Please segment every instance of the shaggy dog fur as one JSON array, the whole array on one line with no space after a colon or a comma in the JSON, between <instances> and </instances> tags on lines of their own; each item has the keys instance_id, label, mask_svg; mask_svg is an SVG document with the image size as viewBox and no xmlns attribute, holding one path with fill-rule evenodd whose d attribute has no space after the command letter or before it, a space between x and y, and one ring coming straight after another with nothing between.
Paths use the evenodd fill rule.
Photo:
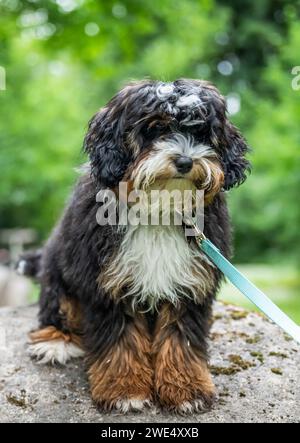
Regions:
<instances>
[{"instance_id":1,"label":"shaggy dog fur","mask_svg":"<svg viewBox=\"0 0 300 443\"><path fill-rule=\"evenodd\" d=\"M146 189L158 180L167 182L174 178L185 178L198 189L205 191L205 235L229 258L231 247L231 231L224 191L243 183L250 165L245 158L248 148L243 138L227 118L225 100L214 86L204 81L181 79L169 84L147 80L130 84L124 88L91 119L84 146L90 159L89 170L81 176L63 216L42 251L24 256L20 263L22 272L37 276L41 286L39 321L41 327L31 335L30 353L41 363L56 362L64 364L71 358L85 354L92 398L103 409L140 410L157 400L165 408L183 413L206 409L212 405L215 393L207 362L207 339L211 322L212 306L222 278L221 274L200 251L193 238L186 239L182 227L168 226L129 226L124 229L109 225L99 226L96 216L99 205L96 201L96 194L102 189L116 190L122 180L132 189Z\"/></svg>"}]
</instances>

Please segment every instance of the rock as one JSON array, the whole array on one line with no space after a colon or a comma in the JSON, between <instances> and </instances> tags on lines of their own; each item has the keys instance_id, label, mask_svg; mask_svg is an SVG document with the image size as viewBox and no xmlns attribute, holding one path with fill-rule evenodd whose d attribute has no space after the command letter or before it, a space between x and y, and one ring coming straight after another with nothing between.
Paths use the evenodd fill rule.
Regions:
<instances>
[{"instance_id":1,"label":"rock","mask_svg":"<svg viewBox=\"0 0 300 443\"><path fill-rule=\"evenodd\" d=\"M299 387L300 347L283 334L279 329L261 316L230 306L217 303L215 310L215 321L211 336L211 366L219 396L217 403L211 412L184 417L159 412L152 409L143 414L103 414L96 409L91 400L82 360L77 360L64 368L40 366L31 361L26 353L27 332L36 326L37 306L0 309L0 422L65 422L132 423L141 422L145 423L232 422L242 423L255 422L284 422L289 423L300 422L300 392Z\"/></svg>"}]
</instances>

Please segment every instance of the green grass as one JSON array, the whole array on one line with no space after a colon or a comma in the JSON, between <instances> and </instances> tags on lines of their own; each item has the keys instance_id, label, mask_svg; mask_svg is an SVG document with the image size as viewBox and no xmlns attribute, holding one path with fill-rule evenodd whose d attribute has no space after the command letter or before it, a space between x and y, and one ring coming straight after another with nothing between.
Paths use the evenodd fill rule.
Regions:
<instances>
[{"instance_id":1,"label":"green grass","mask_svg":"<svg viewBox=\"0 0 300 443\"><path fill-rule=\"evenodd\" d=\"M258 264L256 265L237 265L238 269L243 273L260 289L264 292L287 314L300 325L300 274L296 269L291 266L268 265L264 264ZM221 291L220 299L246 308L252 310L256 310L256 307L242 294L233 286L229 283L225 283Z\"/></svg>"},{"instance_id":2,"label":"green grass","mask_svg":"<svg viewBox=\"0 0 300 443\"><path fill-rule=\"evenodd\" d=\"M29 293L28 301L30 304L35 303L38 301L39 295L39 286L37 284L33 283L32 284L32 289L30 295Z\"/></svg>"}]
</instances>

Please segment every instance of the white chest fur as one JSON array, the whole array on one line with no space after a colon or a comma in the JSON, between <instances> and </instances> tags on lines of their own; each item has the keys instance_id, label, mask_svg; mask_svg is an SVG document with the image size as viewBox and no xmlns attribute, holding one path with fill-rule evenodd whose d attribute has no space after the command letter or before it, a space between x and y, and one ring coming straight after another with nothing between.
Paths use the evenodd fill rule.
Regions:
<instances>
[{"instance_id":1,"label":"white chest fur","mask_svg":"<svg viewBox=\"0 0 300 443\"><path fill-rule=\"evenodd\" d=\"M125 296L131 296L134 304L146 303L150 308L154 308L160 301L168 301L176 305L181 297L192 297L196 302L200 302L213 285L213 278L211 270L212 265L196 245L189 245L180 226L139 226L128 227L118 253L105 274L106 289L113 292L117 288L127 287Z\"/></svg>"}]
</instances>

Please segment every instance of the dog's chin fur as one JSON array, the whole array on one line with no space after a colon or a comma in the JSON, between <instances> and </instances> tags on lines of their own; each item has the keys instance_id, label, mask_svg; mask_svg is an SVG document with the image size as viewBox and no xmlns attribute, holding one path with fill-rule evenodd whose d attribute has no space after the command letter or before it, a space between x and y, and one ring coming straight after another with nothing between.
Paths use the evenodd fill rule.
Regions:
<instances>
[{"instance_id":1,"label":"dog's chin fur","mask_svg":"<svg viewBox=\"0 0 300 443\"><path fill-rule=\"evenodd\" d=\"M204 195L201 193L197 194L197 189L195 185L191 180L183 178L171 178L169 179L157 179L140 193L137 189L137 200L141 213L145 215L147 220L151 220L150 215L159 215L158 221L154 224L162 224L162 217L168 220L167 224L174 224L174 215L182 213L183 209L191 212L196 205L196 200L199 205L204 201ZM129 207L137 203L135 202L130 202Z\"/></svg>"},{"instance_id":2,"label":"dog's chin fur","mask_svg":"<svg viewBox=\"0 0 300 443\"><path fill-rule=\"evenodd\" d=\"M197 189L195 184L190 179L182 177L173 177L169 178L163 179L158 179L156 180L144 190L149 193L154 190L155 191L160 191L165 190L169 192L176 191L177 191L182 194L186 191L190 191L194 193Z\"/></svg>"}]
</instances>

